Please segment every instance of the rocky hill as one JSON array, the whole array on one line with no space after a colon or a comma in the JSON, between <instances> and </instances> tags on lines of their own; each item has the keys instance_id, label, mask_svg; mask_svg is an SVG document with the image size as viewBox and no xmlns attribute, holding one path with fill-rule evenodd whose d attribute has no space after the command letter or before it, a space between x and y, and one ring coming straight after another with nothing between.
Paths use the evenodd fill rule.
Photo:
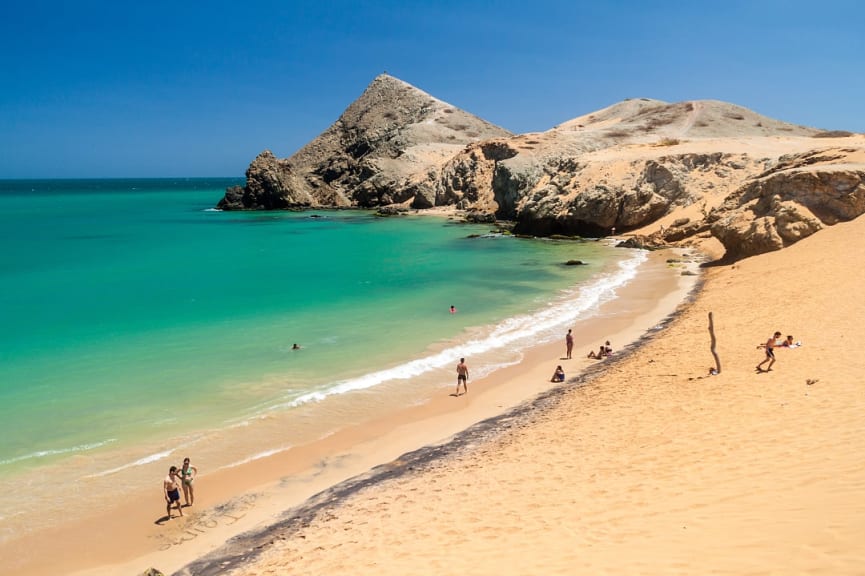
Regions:
<instances>
[{"instance_id":1,"label":"rocky hill","mask_svg":"<svg viewBox=\"0 0 865 576\"><path fill-rule=\"evenodd\" d=\"M418 208L438 205L427 175L438 172L443 164L468 144L493 138L510 137L511 133L450 105L396 78L384 74L375 78L360 97L350 105L332 126L288 159L278 159L266 149L252 163L247 171L246 187L228 190L218 207L224 209L280 209L298 207L329 206L375 207L409 201Z\"/></svg>"},{"instance_id":2,"label":"rocky hill","mask_svg":"<svg viewBox=\"0 0 865 576\"><path fill-rule=\"evenodd\" d=\"M229 189L218 207L225 209L273 209L319 207L394 207L422 209L452 205L479 219L513 221L517 232L536 235L565 234L587 236L630 233L642 244L705 244L709 236L722 244L729 258L737 258L781 248L836 222L851 219L865 211L865 135L842 132L829 132L773 120L736 105L711 100L670 103L647 99L631 99L568 121L544 132L514 135L435 98L393 77L381 74L329 129L288 159L278 159L266 150L247 169L247 186Z\"/></svg>"}]
</instances>

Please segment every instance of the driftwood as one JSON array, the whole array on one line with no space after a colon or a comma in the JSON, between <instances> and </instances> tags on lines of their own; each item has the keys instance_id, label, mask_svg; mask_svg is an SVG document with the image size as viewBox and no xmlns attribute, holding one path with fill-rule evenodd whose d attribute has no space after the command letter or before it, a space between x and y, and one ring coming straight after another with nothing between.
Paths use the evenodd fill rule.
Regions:
<instances>
[{"instance_id":1,"label":"driftwood","mask_svg":"<svg viewBox=\"0 0 865 576\"><path fill-rule=\"evenodd\" d=\"M708 328L711 339L710 348L712 354L715 360L716 365L714 374L721 374L721 365L719 357L716 351L716 338L714 332L713 319L713 315L711 311L708 314L709 323Z\"/></svg>"}]
</instances>

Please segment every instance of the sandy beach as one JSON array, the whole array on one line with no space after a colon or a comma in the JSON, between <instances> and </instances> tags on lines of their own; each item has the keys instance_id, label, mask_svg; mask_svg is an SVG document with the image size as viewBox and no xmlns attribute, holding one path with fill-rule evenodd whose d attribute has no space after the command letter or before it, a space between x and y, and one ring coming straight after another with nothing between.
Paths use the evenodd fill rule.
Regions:
<instances>
[{"instance_id":1,"label":"sandy beach","mask_svg":"<svg viewBox=\"0 0 865 576\"><path fill-rule=\"evenodd\" d=\"M326 503L298 526L269 533L266 546L237 554L234 574L257 575L291 573L403 574L419 572L443 574L861 574L865 561L865 513L862 495L865 488L863 396L860 381L865 365L855 343L865 309L852 295L865 278L858 261L865 221L840 224L790 248L707 270L706 287L680 317L635 353L609 364L604 372L512 420L500 421L497 433L417 471L379 482L331 505ZM777 329L803 343L802 348L778 351L772 372L755 372L764 352L756 347ZM713 314L723 372L711 377L707 313ZM215 573L212 563L195 565L189 573Z\"/></svg>"},{"instance_id":2,"label":"sandy beach","mask_svg":"<svg viewBox=\"0 0 865 576\"><path fill-rule=\"evenodd\" d=\"M694 258L687 264L668 264L666 260L681 253L666 251L652 254L651 263L636 282L623 289L616 301L605 305L597 318L577 328L574 360L563 360L564 341L528 350L522 362L484 378L470 379L470 394L454 398L450 384L437 388L425 402L389 411L359 426L350 426L316 442L244 465L213 472L207 471L200 477L195 507L185 509L185 518L154 522L163 509L158 481L153 491L129 494L124 500L110 503L106 510L80 517L58 518L55 527L15 540L0 551L3 565L13 574L77 573L86 574L138 573L151 565L169 573L219 547L231 537L249 530L262 530L282 519L282 512L303 504L307 499L350 478L367 475L372 468L390 463L407 453L426 446L441 446L451 452L450 439L464 436L461 431L553 388L549 380L555 365L563 364L572 383L582 368L597 368L604 364L585 358L585 354L610 337L620 354L623 343L636 341L675 309L692 289L697 276L683 276L680 271L697 267Z\"/></svg>"},{"instance_id":3,"label":"sandy beach","mask_svg":"<svg viewBox=\"0 0 865 576\"><path fill-rule=\"evenodd\" d=\"M862 492L865 487L861 378L865 362L850 344L865 311L850 295L865 279L858 261L865 221L838 224L790 248L730 264L706 266L702 290L663 329L652 328L683 299L688 288L659 282L636 286L620 300L637 306L617 325L604 327L616 342L644 341L598 364L581 357L604 333L578 333L575 360L562 362L563 344L534 349L520 364L494 374L492 383L470 381L470 394L456 398L445 395L366 426L348 429L300 452L201 477L200 496L189 518L153 525L156 495L140 495L107 516L59 526L55 532L19 543L19 557L27 560L15 574L71 572L82 575L136 574L149 567L185 574L317 574L335 572L400 574L421 572L491 574L575 573L716 574L771 573L858 574L865 562ZM764 353L756 347L777 330L804 343L799 349L779 350L771 373L754 370ZM713 313L722 373L711 377L707 313ZM569 380L555 388L548 381L553 367L564 362Z\"/></svg>"}]
</instances>

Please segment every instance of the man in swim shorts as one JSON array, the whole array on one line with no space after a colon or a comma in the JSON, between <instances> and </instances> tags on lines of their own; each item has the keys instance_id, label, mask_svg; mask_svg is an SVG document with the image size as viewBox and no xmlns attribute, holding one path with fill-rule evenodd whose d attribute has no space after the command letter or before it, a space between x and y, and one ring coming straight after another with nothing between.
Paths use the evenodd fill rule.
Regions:
<instances>
[{"instance_id":1,"label":"man in swim shorts","mask_svg":"<svg viewBox=\"0 0 865 576\"><path fill-rule=\"evenodd\" d=\"M775 361L774 347L776 346L777 339L781 337L782 333L778 331L776 331L773 336L769 338L765 344L758 347L764 347L766 356L762 362L755 367L758 372L763 372L762 365L769 361L768 368L764 371L771 371L773 365Z\"/></svg>"},{"instance_id":2,"label":"man in swim shorts","mask_svg":"<svg viewBox=\"0 0 865 576\"><path fill-rule=\"evenodd\" d=\"M459 363L456 368L457 376L456 396L460 395L460 384L461 382L467 395L467 383L469 371L464 358L461 358Z\"/></svg>"},{"instance_id":3,"label":"man in swim shorts","mask_svg":"<svg viewBox=\"0 0 865 576\"><path fill-rule=\"evenodd\" d=\"M164 480L164 494L166 502L167 519L172 519L171 512L171 507L174 502L180 517L183 516L180 501L180 480L178 474L178 470L176 466L171 466L168 475Z\"/></svg>"}]
</instances>

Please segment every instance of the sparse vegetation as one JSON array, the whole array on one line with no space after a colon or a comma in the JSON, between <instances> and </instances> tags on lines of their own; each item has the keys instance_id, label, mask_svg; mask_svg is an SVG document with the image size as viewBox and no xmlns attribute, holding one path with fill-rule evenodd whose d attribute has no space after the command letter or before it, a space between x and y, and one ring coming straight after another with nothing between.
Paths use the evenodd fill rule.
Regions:
<instances>
[{"instance_id":1,"label":"sparse vegetation","mask_svg":"<svg viewBox=\"0 0 865 576\"><path fill-rule=\"evenodd\" d=\"M673 122L674 117L668 116L663 116L661 117L654 117L650 119L647 123L646 128L647 131L656 128L667 125Z\"/></svg>"},{"instance_id":2,"label":"sparse vegetation","mask_svg":"<svg viewBox=\"0 0 865 576\"><path fill-rule=\"evenodd\" d=\"M854 135L854 133L848 131L838 130L833 130L829 131L824 131L813 135L814 138L835 138L850 137Z\"/></svg>"},{"instance_id":3,"label":"sparse vegetation","mask_svg":"<svg viewBox=\"0 0 865 576\"><path fill-rule=\"evenodd\" d=\"M629 136L631 134L627 131L621 130L613 130L608 132L605 134L609 137L617 138L621 138Z\"/></svg>"},{"instance_id":4,"label":"sparse vegetation","mask_svg":"<svg viewBox=\"0 0 865 576\"><path fill-rule=\"evenodd\" d=\"M725 117L728 118L736 120L744 120L745 118L743 114L729 112L724 114Z\"/></svg>"},{"instance_id":5,"label":"sparse vegetation","mask_svg":"<svg viewBox=\"0 0 865 576\"><path fill-rule=\"evenodd\" d=\"M657 146L672 146L676 145L680 143L680 140L673 138L671 138L667 137L660 140L657 144Z\"/></svg>"},{"instance_id":6,"label":"sparse vegetation","mask_svg":"<svg viewBox=\"0 0 865 576\"><path fill-rule=\"evenodd\" d=\"M704 121L700 120L702 121L696 121L694 125L698 127L707 127L711 124L708 122Z\"/></svg>"},{"instance_id":7,"label":"sparse vegetation","mask_svg":"<svg viewBox=\"0 0 865 576\"><path fill-rule=\"evenodd\" d=\"M443 113L450 114L454 113L454 109L451 108L447 108L443 110Z\"/></svg>"}]
</instances>

